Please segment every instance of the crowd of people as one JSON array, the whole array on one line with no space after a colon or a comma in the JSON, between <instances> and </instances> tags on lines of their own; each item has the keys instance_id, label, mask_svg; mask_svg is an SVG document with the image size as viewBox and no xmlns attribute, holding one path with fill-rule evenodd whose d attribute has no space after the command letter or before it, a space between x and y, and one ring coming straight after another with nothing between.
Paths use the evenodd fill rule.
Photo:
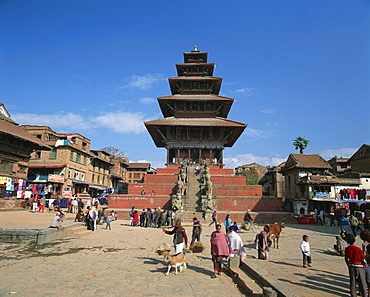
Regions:
<instances>
[{"instance_id":1,"label":"crowd of people","mask_svg":"<svg viewBox=\"0 0 370 297\"><path fill-rule=\"evenodd\" d=\"M106 229L111 229L111 222L117 219L117 214L113 209L107 214L105 213L105 209L99 205L98 201L93 202L93 205L87 205L86 210L84 210L84 204L81 198L77 202L77 199L71 199L72 203L68 205L72 206L67 208L68 213L76 214L74 222L80 222L84 224L87 228L87 230L95 231L97 229L97 225L101 225L106 224ZM53 211L55 211L55 217L53 218L49 228L60 228L63 221L64 221L65 215L61 207L57 204L53 204ZM53 200L57 202L57 199Z\"/></svg>"},{"instance_id":2,"label":"crowd of people","mask_svg":"<svg viewBox=\"0 0 370 297\"><path fill-rule=\"evenodd\" d=\"M28 207L30 207L31 212L35 213L36 212L40 212L44 213L46 208L50 211L52 211L56 209L56 208L60 208L62 207L61 203L63 199L56 198L52 198L46 199L45 195L32 194L30 198L25 200ZM71 213L76 214L83 210L84 206L82 199L77 199L77 197L73 196L66 202L67 212L67 213Z\"/></svg>"},{"instance_id":3,"label":"crowd of people","mask_svg":"<svg viewBox=\"0 0 370 297\"><path fill-rule=\"evenodd\" d=\"M130 216L130 225L133 226L159 228L166 226L174 226L174 221L176 218L176 212L172 210L162 210L161 207L155 208L153 210L150 208L144 209L140 212L133 206L129 214Z\"/></svg>"}]
</instances>

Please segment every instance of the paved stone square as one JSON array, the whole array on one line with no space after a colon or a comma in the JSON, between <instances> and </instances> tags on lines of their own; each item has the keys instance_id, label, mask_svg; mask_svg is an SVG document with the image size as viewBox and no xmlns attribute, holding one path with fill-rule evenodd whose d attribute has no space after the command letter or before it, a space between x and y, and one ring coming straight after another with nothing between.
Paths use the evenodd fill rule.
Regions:
<instances>
[{"instance_id":1,"label":"paved stone square","mask_svg":"<svg viewBox=\"0 0 370 297\"><path fill-rule=\"evenodd\" d=\"M228 276L224 275L217 279L210 279L213 273L209 250L209 235L208 226L203 236L203 241L207 248L203 253L197 254L187 253L188 268L176 276L172 269L170 275L166 276L167 267L163 256L159 256L155 251L156 247L165 242L171 244L172 236L167 235L160 229L134 227L128 226L128 221L119 220L112 222L112 230L106 230L104 225L98 225L98 229L94 232L88 231L83 227L76 229L76 238L68 238L41 246L36 249L27 249L11 252L0 252L0 296L4 296L13 292L19 296L157 296L219 296L220 292L229 296L243 296ZM50 222L53 214L31 214L27 212L21 212L27 218L44 218L47 227ZM0 225L4 226L2 222L5 216L10 216L10 212L1 212ZM36 229L43 223L29 221L29 225ZM187 227L187 233L191 236L191 227ZM22 215L16 212L15 216ZM21 225L18 221L17 226Z\"/></svg>"},{"instance_id":2,"label":"paved stone square","mask_svg":"<svg viewBox=\"0 0 370 297\"><path fill-rule=\"evenodd\" d=\"M211 279L212 266L209 243L210 235L214 228L205 224L201 239L206 247L202 254L187 253L188 268L175 276L173 269L168 277L164 275L167 269L164 259L154 251L160 243L172 243L172 237L163 233L161 229L134 227L128 226L128 221L119 220L112 222L112 230L106 230L104 225L98 225L98 230L94 232L88 231L82 226L77 227L71 237L34 248L23 247L19 249L0 251L0 296L11 294L22 296L77 296L239 296L244 296L229 276L223 275L217 279ZM347 268L342 257L331 255L326 252L334 243L338 231L337 227L292 224L283 229L279 249L271 249L268 261L254 259L257 255L253 241L255 235L251 232L240 232L248 257L246 262L260 269L261 273L267 274L293 296L349 296L349 285ZM26 211L10 212L0 212L0 227L9 228L11 224L18 227L26 223L28 228L46 228L53 217L53 213L33 214ZM302 268L302 260L299 248L303 234L307 234L310 238L313 268ZM190 240L192 227L185 227ZM359 237L357 237L357 245L361 245ZM67 219L66 224L71 223ZM21 216L22 222L18 221Z\"/></svg>"}]
</instances>

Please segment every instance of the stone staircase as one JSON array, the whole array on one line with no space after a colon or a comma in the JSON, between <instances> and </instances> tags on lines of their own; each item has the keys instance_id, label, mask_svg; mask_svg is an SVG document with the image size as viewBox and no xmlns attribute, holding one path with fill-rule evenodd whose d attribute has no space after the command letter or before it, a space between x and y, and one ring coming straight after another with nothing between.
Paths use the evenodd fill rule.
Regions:
<instances>
[{"instance_id":1,"label":"stone staircase","mask_svg":"<svg viewBox=\"0 0 370 297\"><path fill-rule=\"evenodd\" d=\"M201 211L200 198L201 197L200 193L201 189L200 188L201 182L200 175L195 175L195 165L192 165L188 167L188 180L186 193L186 197L184 210L190 212L194 212Z\"/></svg>"},{"instance_id":2,"label":"stone staircase","mask_svg":"<svg viewBox=\"0 0 370 297\"><path fill-rule=\"evenodd\" d=\"M186 186L186 196L184 200L184 209L181 215L182 222L192 222L193 217L197 217L197 219L202 219L203 212L201 210L201 190L200 186L201 184L201 180L200 175L195 175L195 165L189 165L188 168L188 182Z\"/></svg>"}]
</instances>

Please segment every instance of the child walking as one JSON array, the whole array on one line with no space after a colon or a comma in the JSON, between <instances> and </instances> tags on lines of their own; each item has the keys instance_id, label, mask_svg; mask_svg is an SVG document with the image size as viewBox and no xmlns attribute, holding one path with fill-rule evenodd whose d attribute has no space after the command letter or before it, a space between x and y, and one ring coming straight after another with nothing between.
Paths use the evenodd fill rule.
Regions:
<instances>
[{"instance_id":1,"label":"child walking","mask_svg":"<svg viewBox=\"0 0 370 297\"><path fill-rule=\"evenodd\" d=\"M110 217L107 217L105 221L106 223L106 229L110 228L108 229L111 230L111 221Z\"/></svg>"},{"instance_id":2,"label":"child walking","mask_svg":"<svg viewBox=\"0 0 370 297\"><path fill-rule=\"evenodd\" d=\"M300 247L303 257L303 266L304 268L311 267L311 258L310 249L309 238L307 235L303 235L303 240Z\"/></svg>"}]
</instances>

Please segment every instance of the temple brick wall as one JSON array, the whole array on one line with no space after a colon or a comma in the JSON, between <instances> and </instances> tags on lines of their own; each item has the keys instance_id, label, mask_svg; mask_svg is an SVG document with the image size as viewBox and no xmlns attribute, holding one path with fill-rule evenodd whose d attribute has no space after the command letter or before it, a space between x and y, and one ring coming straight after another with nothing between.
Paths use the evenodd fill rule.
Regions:
<instances>
[{"instance_id":1,"label":"temple brick wall","mask_svg":"<svg viewBox=\"0 0 370 297\"><path fill-rule=\"evenodd\" d=\"M168 195L132 195L128 194L126 195L120 194L115 195L109 195L108 199L108 203L109 209L129 209L133 206L138 210L149 208L153 209L160 207L163 209L171 209L171 201Z\"/></svg>"},{"instance_id":2,"label":"temple brick wall","mask_svg":"<svg viewBox=\"0 0 370 297\"><path fill-rule=\"evenodd\" d=\"M174 165L170 166L166 168L157 168L156 174L158 175L165 174L178 174L179 170L180 170L180 166L178 165Z\"/></svg>"},{"instance_id":3,"label":"temple brick wall","mask_svg":"<svg viewBox=\"0 0 370 297\"><path fill-rule=\"evenodd\" d=\"M219 184L215 185L214 183L213 188L213 195L217 197L217 198L221 196L256 196L261 197L262 195L262 186L260 185L252 185L254 186L247 185L239 186L241 185L226 184L228 185L223 184L219 185Z\"/></svg>"},{"instance_id":4,"label":"temple brick wall","mask_svg":"<svg viewBox=\"0 0 370 297\"><path fill-rule=\"evenodd\" d=\"M245 211L249 209L252 211L259 211L280 212L282 208L282 198L278 197L234 197L224 196L216 199L216 206L218 211ZM139 210L146 208L154 208L160 207L163 209L170 209L172 203L168 195L137 195L127 194L125 195L119 194L117 195L109 195L108 201L109 209L131 209L132 206Z\"/></svg>"},{"instance_id":5,"label":"temple brick wall","mask_svg":"<svg viewBox=\"0 0 370 297\"><path fill-rule=\"evenodd\" d=\"M210 173L212 176L217 175L230 175L234 176L234 170L232 169L225 169L215 168L212 166L208 167L210 168ZM245 178L244 179L245 181Z\"/></svg>"},{"instance_id":6,"label":"temple brick wall","mask_svg":"<svg viewBox=\"0 0 370 297\"><path fill-rule=\"evenodd\" d=\"M168 184L163 183L159 184L150 184L141 183L137 184L133 184L129 185L128 190L128 194L131 195L141 195L142 191L144 191L147 195L151 195L154 189L155 194L158 195L167 195L169 200L169 196L173 193L175 186L176 185L172 183Z\"/></svg>"},{"instance_id":7,"label":"temple brick wall","mask_svg":"<svg viewBox=\"0 0 370 297\"><path fill-rule=\"evenodd\" d=\"M153 175L151 174L147 174L144 179L144 183L172 183L175 185L177 181L178 178L177 175L168 175L160 174L162 175L157 174Z\"/></svg>"},{"instance_id":8,"label":"temple brick wall","mask_svg":"<svg viewBox=\"0 0 370 297\"><path fill-rule=\"evenodd\" d=\"M227 185L246 185L246 180L244 176L233 176L235 175L230 176L226 175L218 176L211 175L211 180L213 184L214 185L218 184Z\"/></svg>"},{"instance_id":9,"label":"temple brick wall","mask_svg":"<svg viewBox=\"0 0 370 297\"><path fill-rule=\"evenodd\" d=\"M218 211L239 211L251 209L249 210L253 211L258 211L281 212L283 203L282 198L278 197L230 197L224 196L226 197L218 197L216 200L216 207Z\"/></svg>"}]
</instances>

